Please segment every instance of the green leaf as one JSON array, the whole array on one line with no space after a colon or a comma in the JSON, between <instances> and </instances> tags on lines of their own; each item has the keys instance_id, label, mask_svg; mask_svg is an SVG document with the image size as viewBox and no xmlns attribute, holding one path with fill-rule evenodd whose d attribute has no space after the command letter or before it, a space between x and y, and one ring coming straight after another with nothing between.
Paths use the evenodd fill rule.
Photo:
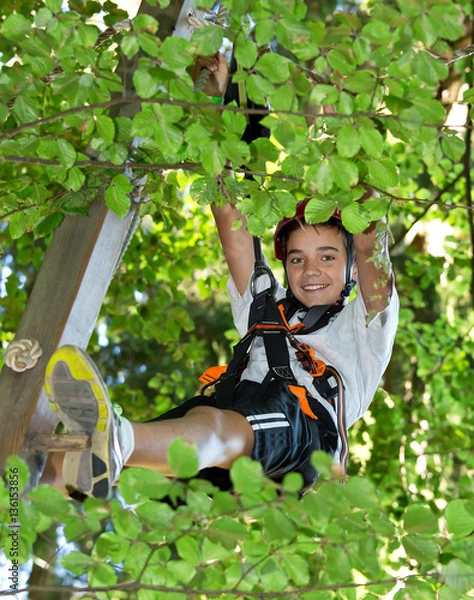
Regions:
<instances>
[{"instance_id":1,"label":"green leaf","mask_svg":"<svg viewBox=\"0 0 474 600\"><path fill-rule=\"evenodd\" d=\"M246 117L242 114L238 113L234 113L230 111L223 111L222 119L225 125L226 130L237 135L241 136L244 132L247 124Z\"/></svg>"},{"instance_id":2,"label":"green leaf","mask_svg":"<svg viewBox=\"0 0 474 600\"><path fill-rule=\"evenodd\" d=\"M363 33L368 39L372 41L383 45L387 43L387 40L391 40L391 34L388 25L380 20L372 19L363 27Z\"/></svg>"},{"instance_id":3,"label":"green leaf","mask_svg":"<svg viewBox=\"0 0 474 600\"><path fill-rule=\"evenodd\" d=\"M120 165L124 163L127 159L129 155L127 147L125 145L118 143L111 143L107 150L111 162L116 165Z\"/></svg>"},{"instance_id":4,"label":"green leaf","mask_svg":"<svg viewBox=\"0 0 474 600\"><path fill-rule=\"evenodd\" d=\"M37 510L47 515L54 515L55 518L60 521L71 514L72 507L63 494L58 490L49 486L41 485L32 490L29 494L30 499Z\"/></svg>"},{"instance_id":5,"label":"green leaf","mask_svg":"<svg viewBox=\"0 0 474 600\"><path fill-rule=\"evenodd\" d=\"M194 566L200 565L201 560L201 552L199 546L199 542L193 537L189 535L185 535L176 541L176 547L179 554L183 560Z\"/></svg>"},{"instance_id":6,"label":"green leaf","mask_svg":"<svg viewBox=\"0 0 474 600\"><path fill-rule=\"evenodd\" d=\"M367 510L375 507L378 505L377 498L377 493L375 487L372 482L364 478L355 476L349 479L343 490L344 494L351 504L353 506Z\"/></svg>"},{"instance_id":7,"label":"green leaf","mask_svg":"<svg viewBox=\"0 0 474 600\"><path fill-rule=\"evenodd\" d=\"M370 215L363 205L362 205L357 202L353 202L343 208L341 212L342 222L345 228L352 233L359 233L364 231L370 225L371 221Z\"/></svg>"},{"instance_id":8,"label":"green leaf","mask_svg":"<svg viewBox=\"0 0 474 600\"><path fill-rule=\"evenodd\" d=\"M115 585L117 581L117 575L111 565L100 563L102 562L94 562L89 568L87 572L89 585L91 586L106 587L110 587Z\"/></svg>"},{"instance_id":9,"label":"green leaf","mask_svg":"<svg viewBox=\"0 0 474 600\"><path fill-rule=\"evenodd\" d=\"M342 48L338 49L330 50L326 57L329 64L334 71L337 71L344 75L352 74L356 66L353 56L351 52Z\"/></svg>"},{"instance_id":10,"label":"green leaf","mask_svg":"<svg viewBox=\"0 0 474 600\"><path fill-rule=\"evenodd\" d=\"M14 12L7 15L0 29L1 33L5 38L14 40L18 39L28 32L30 31L31 25L30 21L26 19L23 15L18 12Z\"/></svg>"},{"instance_id":11,"label":"green leaf","mask_svg":"<svg viewBox=\"0 0 474 600\"><path fill-rule=\"evenodd\" d=\"M223 40L223 31L221 28L214 25L209 25L196 29L192 34L190 42L193 47L194 52L205 56L209 56L214 54L221 48Z\"/></svg>"},{"instance_id":12,"label":"green leaf","mask_svg":"<svg viewBox=\"0 0 474 600\"><path fill-rule=\"evenodd\" d=\"M340 189L345 190L349 190L358 183L358 170L356 164L338 156L331 156L329 159L329 165L333 179Z\"/></svg>"},{"instance_id":13,"label":"green leaf","mask_svg":"<svg viewBox=\"0 0 474 600\"><path fill-rule=\"evenodd\" d=\"M99 115L96 119L96 129L97 135L101 137L104 141L108 142L112 142L115 137L115 125L113 120L109 117L105 115Z\"/></svg>"},{"instance_id":14,"label":"green leaf","mask_svg":"<svg viewBox=\"0 0 474 600\"><path fill-rule=\"evenodd\" d=\"M274 91L274 87L271 82L257 74L251 74L248 78L246 84L246 90L249 98L257 104L266 105L268 99Z\"/></svg>"},{"instance_id":15,"label":"green leaf","mask_svg":"<svg viewBox=\"0 0 474 600\"><path fill-rule=\"evenodd\" d=\"M29 470L25 462L19 456L10 456L7 460L4 469L6 482L10 490L10 498L12 492L19 494L25 490L28 486L30 477Z\"/></svg>"},{"instance_id":16,"label":"green leaf","mask_svg":"<svg viewBox=\"0 0 474 600\"><path fill-rule=\"evenodd\" d=\"M305 219L310 223L322 223L328 221L332 216L336 208L336 203L334 200L330 200L323 198L313 198L308 203L305 210Z\"/></svg>"},{"instance_id":17,"label":"green leaf","mask_svg":"<svg viewBox=\"0 0 474 600\"><path fill-rule=\"evenodd\" d=\"M59 213L55 213L46 217L39 222L35 229L35 237L42 237L46 236L55 230L57 226L61 223L63 219L63 215Z\"/></svg>"},{"instance_id":18,"label":"green leaf","mask_svg":"<svg viewBox=\"0 0 474 600\"><path fill-rule=\"evenodd\" d=\"M255 43L251 40L243 36L239 36L234 51L236 60L239 67L243 69L251 69L254 65L257 59L257 47Z\"/></svg>"},{"instance_id":19,"label":"green leaf","mask_svg":"<svg viewBox=\"0 0 474 600\"><path fill-rule=\"evenodd\" d=\"M16 98L13 107L13 112L18 118L21 123L30 123L37 120L40 115L40 108L38 103L36 99L23 95Z\"/></svg>"},{"instance_id":20,"label":"green leaf","mask_svg":"<svg viewBox=\"0 0 474 600\"><path fill-rule=\"evenodd\" d=\"M127 215L130 209L131 205L131 200L129 194L122 188L116 185L112 181L112 184L106 190L105 197L107 206L114 212L119 216L123 218Z\"/></svg>"},{"instance_id":21,"label":"green leaf","mask_svg":"<svg viewBox=\"0 0 474 600\"><path fill-rule=\"evenodd\" d=\"M169 446L167 454L169 465L175 476L179 478L190 478L196 476L199 469L199 465L196 447L187 443L181 438L176 438Z\"/></svg>"},{"instance_id":22,"label":"green leaf","mask_svg":"<svg viewBox=\"0 0 474 600\"><path fill-rule=\"evenodd\" d=\"M309 585L310 579L310 569L308 561L304 558L296 553L290 554L282 554L282 564L288 576L299 589L308 585Z\"/></svg>"},{"instance_id":23,"label":"green leaf","mask_svg":"<svg viewBox=\"0 0 474 600\"><path fill-rule=\"evenodd\" d=\"M463 19L461 8L454 3L445 4L443 3L438 4L440 5L434 4L432 8L433 17L438 27L438 37L453 41L458 39L464 35L464 31L462 19Z\"/></svg>"},{"instance_id":24,"label":"green leaf","mask_svg":"<svg viewBox=\"0 0 474 600\"><path fill-rule=\"evenodd\" d=\"M67 554L60 559L62 566L68 570L74 575L78 576L82 576L94 563L94 559L87 555L81 552L73 551Z\"/></svg>"},{"instance_id":25,"label":"green leaf","mask_svg":"<svg viewBox=\"0 0 474 600\"><path fill-rule=\"evenodd\" d=\"M334 104L337 102L339 95L338 89L334 86L323 84L319 84L314 87L310 95L310 101L317 104L325 105L329 105Z\"/></svg>"},{"instance_id":26,"label":"green leaf","mask_svg":"<svg viewBox=\"0 0 474 600\"><path fill-rule=\"evenodd\" d=\"M62 166L66 168L70 168L74 165L77 156L74 147L66 140L59 138L58 141L59 158Z\"/></svg>"},{"instance_id":27,"label":"green leaf","mask_svg":"<svg viewBox=\"0 0 474 600\"><path fill-rule=\"evenodd\" d=\"M403 517L404 528L406 532L413 533L434 533L439 530L438 523L438 519L427 506L417 505L409 505L405 511Z\"/></svg>"},{"instance_id":28,"label":"green leaf","mask_svg":"<svg viewBox=\"0 0 474 600\"><path fill-rule=\"evenodd\" d=\"M358 130L353 125L345 125L339 131L337 137L337 144L338 155L349 158L357 154L361 146L361 142Z\"/></svg>"},{"instance_id":29,"label":"green leaf","mask_svg":"<svg viewBox=\"0 0 474 600\"><path fill-rule=\"evenodd\" d=\"M270 43L274 39L275 35L275 21L272 19L262 19L257 21L255 29L255 35L257 44L262 47Z\"/></svg>"},{"instance_id":30,"label":"green leaf","mask_svg":"<svg viewBox=\"0 0 474 600\"><path fill-rule=\"evenodd\" d=\"M226 161L226 155L220 144L216 141L211 141L201 147L201 160L203 165L207 172L213 175L217 175L222 172Z\"/></svg>"},{"instance_id":31,"label":"green leaf","mask_svg":"<svg viewBox=\"0 0 474 600\"><path fill-rule=\"evenodd\" d=\"M45 4L47 8L48 8L55 14L57 14L61 12L62 8L62 0L45 0Z\"/></svg>"},{"instance_id":32,"label":"green leaf","mask_svg":"<svg viewBox=\"0 0 474 600\"><path fill-rule=\"evenodd\" d=\"M112 512L112 523L117 534L129 540L136 540L140 535L142 531L142 526L136 515L131 510L119 509Z\"/></svg>"},{"instance_id":33,"label":"green leaf","mask_svg":"<svg viewBox=\"0 0 474 600\"><path fill-rule=\"evenodd\" d=\"M294 473L289 473L285 475L283 481L282 485L284 490L289 493L299 492L304 486L304 482L303 478L301 474L296 472Z\"/></svg>"},{"instance_id":34,"label":"green leaf","mask_svg":"<svg viewBox=\"0 0 474 600\"><path fill-rule=\"evenodd\" d=\"M234 550L236 546L249 538L249 534L246 527L242 523L230 517L224 516L217 519L211 523L206 533L210 540L217 544L218 543L228 550Z\"/></svg>"},{"instance_id":35,"label":"green leaf","mask_svg":"<svg viewBox=\"0 0 474 600\"><path fill-rule=\"evenodd\" d=\"M441 573L447 585L461 595L470 590L474 587L474 567L465 563L461 560L456 558L448 563L441 566Z\"/></svg>"},{"instance_id":36,"label":"green leaf","mask_svg":"<svg viewBox=\"0 0 474 600\"><path fill-rule=\"evenodd\" d=\"M69 170L67 174L66 185L69 189L75 192L81 189L84 184L85 180L85 175L82 169L78 167L74 167Z\"/></svg>"},{"instance_id":37,"label":"green leaf","mask_svg":"<svg viewBox=\"0 0 474 600\"><path fill-rule=\"evenodd\" d=\"M178 581L185 585L189 583L195 576L197 571L194 565L188 563L181 560L171 560L167 562L166 568ZM183 594L175 593L165 594L171 600L187 600ZM206 542L205 539L203 546Z\"/></svg>"},{"instance_id":38,"label":"green leaf","mask_svg":"<svg viewBox=\"0 0 474 600\"><path fill-rule=\"evenodd\" d=\"M26 228L28 224L28 219L27 215L23 212L17 212L11 216L9 223L9 229L12 239L18 239L26 232Z\"/></svg>"},{"instance_id":39,"label":"green leaf","mask_svg":"<svg viewBox=\"0 0 474 600\"><path fill-rule=\"evenodd\" d=\"M188 66L193 60L189 50L189 42L183 38L176 36L169 36L163 40L162 44L158 51L158 56L169 68L178 69Z\"/></svg>"},{"instance_id":40,"label":"green leaf","mask_svg":"<svg viewBox=\"0 0 474 600\"><path fill-rule=\"evenodd\" d=\"M182 132L165 118L158 118L156 125L156 131L155 133L158 146L165 155L173 155L178 152L183 141L183 136Z\"/></svg>"},{"instance_id":41,"label":"green leaf","mask_svg":"<svg viewBox=\"0 0 474 600\"><path fill-rule=\"evenodd\" d=\"M382 135L378 130L374 128L360 127L359 132L361 145L364 151L370 156L376 158L380 157L382 154L384 142L384 139Z\"/></svg>"},{"instance_id":42,"label":"green leaf","mask_svg":"<svg viewBox=\"0 0 474 600\"><path fill-rule=\"evenodd\" d=\"M402 539L402 545L409 556L421 563L436 563L439 556L439 550L436 541L431 537L427 537L414 534L416 535L405 535Z\"/></svg>"},{"instance_id":43,"label":"green leaf","mask_svg":"<svg viewBox=\"0 0 474 600\"><path fill-rule=\"evenodd\" d=\"M264 523L265 527L264 534L265 539L270 541L275 540L281 540L290 543L295 538L296 534L295 527L288 517L277 507L272 507L267 510L264 517Z\"/></svg>"},{"instance_id":44,"label":"green leaf","mask_svg":"<svg viewBox=\"0 0 474 600\"><path fill-rule=\"evenodd\" d=\"M389 159L381 159L379 160L371 160L368 164L368 171L372 182L378 187L385 189L391 187L395 187L398 183L398 175L396 165Z\"/></svg>"},{"instance_id":45,"label":"green leaf","mask_svg":"<svg viewBox=\"0 0 474 600\"><path fill-rule=\"evenodd\" d=\"M445 133L441 140L441 144L443 151L449 159L450 158L454 162L458 162L464 154L465 150L465 145L463 141L456 135L450 135Z\"/></svg>"},{"instance_id":46,"label":"green leaf","mask_svg":"<svg viewBox=\"0 0 474 600\"><path fill-rule=\"evenodd\" d=\"M155 76L148 68L144 67L139 67L134 71L133 76L133 82L137 93L140 97L147 98L151 97L157 92L158 86L158 82Z\"/></svg>"},{"instance_id":47,"label":"green leaf","mask_svg":"<svg viewBox=\"0 0 474 600\"><path fill-rule=\"evenodd\" d=\"M122 472L119 483L119 490L121 495L127 502L131 504L148 499L161 499L167 496L173 484L169 478L148 469L136 468L129 468Z\"/></svg>"},{"instance_id":48,"label":"green leaf","mask_svg":"<svg viewBox=\"0 0 474 600\"><path fill-rule=\"evenodd\" d=\"M85 520L77 518L77 517L66 519L66 523L63 531L65 537L68 542L74 542L78 540L83 538L85 534L89 533L89 527Z\"/></svg>"},{"instance_id":49,"label":"green leaf","mask_svg":"<svg viewBox=\"0 0 474 600\"><path fill-rule=\"evenodd\" d=\"M120 46L122 51L127 58L131 58L136 55L140 51L140 47L137 36L133 33L128 33L120 40Z\"/></svg>"},{"instance_id":50,"label":"green leaf","mask_svg":"<svg viewBox=\"0 0 474 600\"><path fill-rule=\"evenodd\" d=\"M175 528L174 517L175 517L173 509L168 504L154 501L150 501L139 505L136 509L137 514L144 524L152 530L159 532L166 532L171 531Z\"/></svg>"},{"instance_id":51,"label":"green leaf","mask_svg":"<svg viewBox=\"0 0 474 600\"><path fill-rule=\"evenodd\" d=\"M374 88L376 84L376 80L374 74L370 71L360 70L345 78L344 83L344 89L350 92L358 94L366 92L371 92Z\"/></svg>"},{"instance_id":52,"label":"green leaf","mask_svg":"<svg viewBox=\"0 0 474 600\"><path fill-rule=\"evenodd\" d=\"M305 174L305 180L309 188L312 195L317 193L324 196L330 192L334 184L334 180L331 169L327 160L324 160L315 164L308 168Z\"/></svg>"},{"instance_id":53,"label":"green leaf","mask_svg":"<svg viewBox=\"0 0 474 600\"><path fill-rule=\"evenodd\" d=\"M262 468L260 464L246 457L242 457L233 463L230 473L230 476L235 488L238 493L249 494L253 494L260 491L263 482L262 478L263 474Z\"/></svg>"},{"instance_id":54,"label":"green leaf","mask_svg":"<svg viewBox=\"0 0 474 600\"><path fill-rule=\"evenodd\" d=\"M450 501L445 509L445 516L447 529L452 534L458 536L467 536L472 534L474 530L474 523L473 502L459 499L455 499Z\"/></svg>"},{"instance_id":55,"label":"green leaf","mask_svg":"<svg viewBox=\"0 0 474 600\"><path fill-rule=\"evenodd\" d=\"M229 135L221 143L221 147L227 157L236 168L238 168L242 165L247 163L250 157L250 152L247 144L238 137Z\"/></svg>"},{"instance_id":56,"label":"green leaf","mask_svg":"<svg viewBox=\"0 0 474 600\"><path fill-rule=\"evenodd\" d=\"M429 48L434 44L438 37L438 33L439 29L437 22L432 18L432 16L424 12L422 12L418 18L414 20L413 25L413 29L418 38L422 41L425 46Z\"/></svg>"},{"instance_id":57,"label":"green leaf","mask_svg":"<svg viewBox=\"0 0 474 600\"><path fill-rule=\"evenodd\" d=\"M255 66L255 70L259 72L268 79L274 83L283 83L287 81L290 75L289 68L289 62L287 58L275 53L264 53L258 60Z\"/></svg>"}]
</instances>

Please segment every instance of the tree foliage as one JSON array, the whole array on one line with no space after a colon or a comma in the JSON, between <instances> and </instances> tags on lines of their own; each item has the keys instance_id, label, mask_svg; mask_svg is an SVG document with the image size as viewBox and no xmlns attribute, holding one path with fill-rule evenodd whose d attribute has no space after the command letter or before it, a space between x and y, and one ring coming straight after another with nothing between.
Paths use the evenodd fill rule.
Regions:
<instances>
[{"instance_id":1,"label":"tree foliage","mask_svg":"<svg viewBox=\"0 0 474 600\"><path fill-rule=\"evenodd\" d=\"M66 214L82 218L97 198L122 216L132 207L136 181L146 176L145 190L138 194L141 220L109 290L91 345L113 395L131 419L144 420L195 394L198 374L211 364L227 362L235 336L225 302L225 270L207 205L231 201L247 216L251 232L266 237L282 215L291 215L299 199L312 196L308 209L314 221L323 220L338 206L348 229L361 232L370 220L387 215L393 234L391 254L403 306L394 357L368 414L351 428L352 456L347 485L332 481L327 467L325 482L299 500L297 478L289 476L281 489L261 476L256 465L242 460L233 469L236 494L223 493L200 481L170 481L145 471L127 471L120 485L121 498L107 503L87 501L83 507L63 501L53 490L41 487L27 494L20 484L20 560L23 564L48 536L57 544L58 529L74 551L63 551L64 581L91 586L90 595L117 597L91 588L129 585L124 594L146 598L213 597L223 592L231 597L371 598L394 592L396 597L458 599L473 589L472 457L474 321L472 174L472 5L465 0L376 0L338 13L314 2L225 0L226 22L198 28L189 39L158 37L159 22L143 11L115 33L106 27L123 22L127 15L112 3L44 1L15 0L0 8L0 158L1 338L4 348L12 339L50 239ZM194 91L190 71L197 55L212 53L231 42L240 68L233 78L262 109L214 105L203 93ZM11 557L10 497L8 487L1 487L2 545ZM250 113L260 111L270 139L241 140ZM133 95L124 91L123 74L118 68L126 58L133 68ZM380 197L360 206L362 182L377 188ZM180 445L174 451L178 471L184 456L187 477L194 461ZM141 104L130 118L116 108L136 105ZM55 565L54 547L41 557ZM25 467L12 461L23 477Z\"/></svg>"}]
</instances>

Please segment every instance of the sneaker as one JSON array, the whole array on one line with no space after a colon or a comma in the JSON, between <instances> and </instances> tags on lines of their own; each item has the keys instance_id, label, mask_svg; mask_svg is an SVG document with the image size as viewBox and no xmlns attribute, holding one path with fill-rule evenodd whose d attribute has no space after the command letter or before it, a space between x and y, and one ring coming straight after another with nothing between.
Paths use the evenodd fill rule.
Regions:
<instances>
[{"instance_id":1,"label":"sneaker","mask_svg":"<svg viewBox=\"0 0 474 600\"><path fill-rule=\"evenodd\" d=\"M129 455L133 444L133 433L130 423L126 421L128 437L132 436L132 440L124 440L129 449L124 457L123 424L115 414L104 383L100 374L91 359L80 349L69 344L58 349L50 359L46 369L45 388L51 406L66 429L66 434L87 434L92 442L87 450L65 452L63 464L63 477L66 488L73 499L82 500L87 496L107 498Z\"/></svg>"}]
</instances>

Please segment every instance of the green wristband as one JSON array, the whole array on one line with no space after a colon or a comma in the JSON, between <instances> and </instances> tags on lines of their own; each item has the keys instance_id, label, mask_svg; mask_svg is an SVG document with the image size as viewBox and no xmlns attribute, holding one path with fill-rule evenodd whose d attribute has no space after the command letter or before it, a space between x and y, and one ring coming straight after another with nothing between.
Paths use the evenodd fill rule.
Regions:
<instances>
[{"instance_id":1,"label":"green wristband","mask_svg":"<svg viewBox=\"0 0 474 600\"><path fill-rule=\"evenodd\" d=\"M224 100L224 98L222 97L211 96L210 98L213 103L219 104L223 104Z\"/></svg>"}]
</instances>

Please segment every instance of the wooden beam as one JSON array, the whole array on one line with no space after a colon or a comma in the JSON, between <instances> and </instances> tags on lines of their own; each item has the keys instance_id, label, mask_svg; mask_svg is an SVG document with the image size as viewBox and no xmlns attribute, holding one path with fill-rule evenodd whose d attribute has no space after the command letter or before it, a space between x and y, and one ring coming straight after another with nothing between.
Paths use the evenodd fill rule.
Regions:
<instances>
[{"instance_id":1,"label":"wooden beam","mask_svg":"<svg viewBox=\"0 0 474 600\"><path fill-rule=\"evenodd\" d=\"M29 370L18 373L5 366L0 374L0 401L4 417L0 421L0 465L9 455L19 454L26 458L32 451L30 438L27 434L31 420L33 433L53 433L57 423L55 415L50 409L43 389L44 375L47 362L52 353L61 345L71 343L85 349L88 343L110 282L122 252L122 247L129 229L132 213L122 219L107 209L104 201L96 201L91 207L89 216L67 217L55 232L36 280L16 335L16 339L37 339L43 352L36 366ZM38 462L38 456L29 467L34 469Z\"/></svg>"},{"instance_id":2,"label":"wooden beam","mask_svg":"<svg viewBox=\"0 0 474 600\"><path fill-rule=\"evenodd\" d=\"M54 234L37 277L16 335L15 339L37 339L43 352L36 366L18 374L5 365L0 373L0 404L2 411L0 422L0 471L9 455L20 455L30 467L32 486L36 485L45 461L45 439L52 439L57 423L57 418L49 406L43 387L45 370L49 358L58 347L65 344L74 344L85 350L87 346L109 285L117 266L134 213L122 219L107 209L104 200L97 200L91 207L89 216L67 216ZM139 11L154 16L161 25L158 34L161 39L173 34L176 25L186 6L191 6L190 0L173 0L165 10L143 2ZM124 93L133 94L132 77L136 61L129 62L124 60L118 70L123 79ZM120 114L132 116L128 105ZM137 112L141 106L137 103L131 111Z\"/></svg>"}]
</instances>

